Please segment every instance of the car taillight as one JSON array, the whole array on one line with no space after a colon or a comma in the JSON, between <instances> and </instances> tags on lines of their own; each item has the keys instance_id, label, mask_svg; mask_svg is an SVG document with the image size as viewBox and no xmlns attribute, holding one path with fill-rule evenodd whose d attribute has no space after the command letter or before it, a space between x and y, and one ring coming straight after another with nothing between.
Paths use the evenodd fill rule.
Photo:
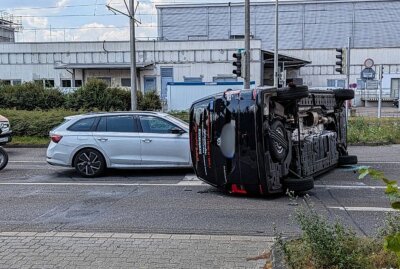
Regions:
<instances>
[{"instance_id":1,"label":"car taillight","mask_svg":"<svg viewBox=\"0 0 400 269\"><path fill-rule=\"evenodd\" d=\"M60 135L51 135L51 137L50 135L51 139L54 143L58 143L62 138L62 136Z\"/></svg>"}]
</instances>

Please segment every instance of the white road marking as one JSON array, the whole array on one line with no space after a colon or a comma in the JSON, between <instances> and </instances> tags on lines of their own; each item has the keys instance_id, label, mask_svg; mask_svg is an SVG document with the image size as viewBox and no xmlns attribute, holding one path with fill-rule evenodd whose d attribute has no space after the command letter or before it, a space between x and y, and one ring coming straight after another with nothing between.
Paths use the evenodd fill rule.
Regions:
<instances>
[{"instance_id":1,"label":"white road marking","mask_svg":"<svg viewBox=\"0 0 400 269\"><path fill-rule=\"evenodd\" d=\"M353 190L360 189L373 189L371 190L377 189L381 190L382 189L386 189L386 187L384 186L377 186L359 185L315 185L316 188L322 188L339 189L355 189Z\"/></svg>"},{"instance_id":2,"label":"white road marking","mask_svg":"<svg viewBox=\"0 0 400 269\"><path fill-rule=\"evenodd\" d=\"M375 207L327 207L331 209L336 209L350 211L371 212L397 212L397 210L391 208Z\"/></svg>"},{"instance_id":3,"label":"white road marking","mask_svg":"<svg viewBox=\"0 0 400 269\"><path fill-rule=\"evenodd\" d=\"M174 187L179 186L177 187L186 186L202 186L207 185L200 182L184 182L182 181L178 183L112 183L78 182L0 182L0 185L29 186L170 186Z\"/></svg>"},{"instance_id":4,"label":"white road marking","mask_svg":"<svg viewBox=\"0 0 400 269\"><path fill-rule=\"evenodd\" d=\"M374 161L358 161L358 164L400 164L400 161L382 161L378 162Z\"/></svg>"}]
</instances>

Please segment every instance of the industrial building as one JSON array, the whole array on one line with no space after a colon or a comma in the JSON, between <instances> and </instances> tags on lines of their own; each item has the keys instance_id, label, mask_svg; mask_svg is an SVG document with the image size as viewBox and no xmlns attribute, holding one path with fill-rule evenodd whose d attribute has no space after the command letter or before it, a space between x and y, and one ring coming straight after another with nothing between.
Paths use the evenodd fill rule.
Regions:
<instances>
[{"instance_id":1,"label":"industrial building","mask_svg":"<svg viewBox=\"0 0 400 269\"><path fill-rule=\"evenodd\" d=\"M335 49L347 46L349 37L351 38L350 45L352 49L351 55L350 84L357 83L358 87L358 95L364 99L362 103L375 100L377 95L364 90L368 85L360 77L364 62L368 58L373 59L375 63L374 70L378 73L380 64L384 66L384 75L382 83L386 100L398 98L400 86L400 1L394 0L305 0L303 1L279 1L279 52L297 58L305 60L312 63L300 70L300 76L305 84L311 87L345 87L345 76L335 72L336 53ZM231 39L244 38L244 6L240 3L227 3L225 4L182 4L158 5L158 32L161 40L196 40ZM251 7L251 34L253 38L261 40L261 46L263 50L273 50L275 40L275 1L267 2L252 2ZM268 80L264 78L263 84L271 84ZM372 87L377 84L371 83Z\"/></svg>"}]
</instances>

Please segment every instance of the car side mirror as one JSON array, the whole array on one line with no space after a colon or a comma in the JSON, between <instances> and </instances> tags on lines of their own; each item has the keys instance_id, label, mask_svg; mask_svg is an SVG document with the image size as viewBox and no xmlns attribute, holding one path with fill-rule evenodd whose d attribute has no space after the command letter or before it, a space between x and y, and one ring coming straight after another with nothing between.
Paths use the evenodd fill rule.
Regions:
<instances>
[{"instance_id":1,"label":"car side mirror","mask_svg":"<svg viewBox=\"0 0 400 269\"><path fill-rule=\"evenodd\" d=\"M173 134L176 134L181 135L186 132L180 128L176 127L175 127L171 129L170 128L170 132Z\"/></svg>"}]
</instances>

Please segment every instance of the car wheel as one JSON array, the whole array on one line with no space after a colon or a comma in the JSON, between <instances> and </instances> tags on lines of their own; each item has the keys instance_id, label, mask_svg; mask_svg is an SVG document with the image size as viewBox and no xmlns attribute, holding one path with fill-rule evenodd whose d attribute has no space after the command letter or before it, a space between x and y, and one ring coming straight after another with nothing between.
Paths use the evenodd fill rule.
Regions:
<instances>
[{"instance_id":1,"label":"car wheel","mask_svg":"<svg viewBox=\"0 0 400 269\"><path fill-rule=\"evenodd\" d=\"M308 177L304 178L287 178L283 179L283 186L285 191L287 190L297 192L304 192L310 190L314 188L314 181L313 177Z\"/></svg>"},{"instance_id":2,"label":"car wheel","mask_svg":"<svg viewBox=\"0 0 400 269\"><path fill-rule=\"evenodd\" d=\"M79 151L76 156L74 162L74 166L76 170L81 176L86 177L95 177L99 176L104 172L106 165L104 158L100 152L94 149L82 149L84 150Z\"/></svg>"},{"instance_id":3,"label":"car wheel","mask_svg":"<svg viewBox=\"0 0 400 269\"><path fill-rule=\"evenodd\" d=\"M309 96L309 92L307 87L288 87L290 88L279 89L277 92L276 100L281 101L287 101L298 100Z\"/></svg>"},{"instance_id":4,"label":"car wheel","mask_svg":"<svg viewBox=\"0 0 400 269\"><path fill-rule=\"evenodd\" d=\"M358 163L358 159L357 156L353 155L349 155L347 156L339 156L339 158L338 162L339 166L346 165L353 165Z\"/></svg>"},{"instance_id":5,"label":"car wheel","mask_svg":"<svg viewBox=\"0 0 400 269\"><path fill-rule=\"evenodd\" d=\"M337 89L339 90L334 90L334 92L336 99L344 101L346 100L350 100L354 99L354 91L349 89Z\"/></svg>"},{"instance_id":6,"label":"car wheel","mask_svg":"<svg viewBox=\"0 0 400 269\"><path fill-rule=\"evenodd\" d=\"M2 148L0 148L0 170L4 169L6 166L8 162L8 155L6 151Z\"/></svg>"},{"instance_id":7,"label":"car wheel","mask_svg":"<svg viewBox=\"0 0 400 269\"><path fill-rule=\"evenodd\" d=\"M274 160L280 162L286 158L288 150L287 132L282 122L277 120L272 123L271 128L271 139L269 139L271 155Z\"/></svg>"}]
</instances>

